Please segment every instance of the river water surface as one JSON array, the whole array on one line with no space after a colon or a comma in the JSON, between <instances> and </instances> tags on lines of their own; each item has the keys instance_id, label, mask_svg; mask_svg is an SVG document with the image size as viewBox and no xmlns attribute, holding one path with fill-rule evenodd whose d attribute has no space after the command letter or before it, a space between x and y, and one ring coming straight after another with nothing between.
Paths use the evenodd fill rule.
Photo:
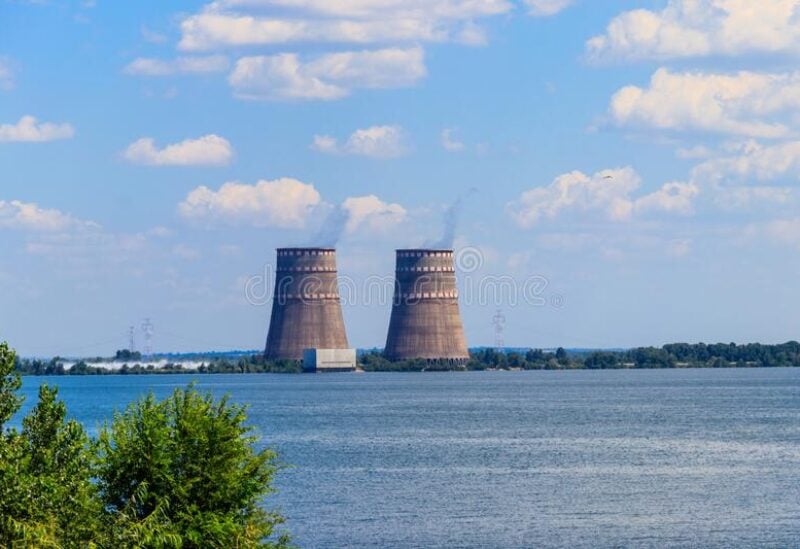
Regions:
<instances>
[{"instance_id":1,"label":"river water surface","mask_svg":"<svg viewBox=\"0 0 800 549\"><path fill-rule=\"evenodd\" d=\"M443 373L427 374L233 375L198 376L186 375L25 378L24 391L31 406L39 382L57 383L72 415L92 430L126 404L151 390L161 397L195 379L201 387L250 405L250 420L268 445L291 467L278 475L278 494L268 499L267 506L282 510L295 543L302 547L800 547L800 368L790 369Z\"/></svg>"}]
</instances>

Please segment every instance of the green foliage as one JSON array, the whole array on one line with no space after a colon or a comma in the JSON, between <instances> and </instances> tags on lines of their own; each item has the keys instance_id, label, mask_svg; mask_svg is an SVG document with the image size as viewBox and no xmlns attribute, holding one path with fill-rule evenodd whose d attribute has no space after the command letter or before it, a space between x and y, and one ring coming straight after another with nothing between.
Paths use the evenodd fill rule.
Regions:
<instances>
[{"instance_id":1,"label":"green foliage","mask_svg":"<svg viewBox=\"0 0 800 549\"><path fill-rule=\"evenodd\" d=\"M606 352L596 352L591 354L584 360L584 364L587 369L612 369L618 367L619 362L619 358L617 354Z\"/></svg>"},{"instance_id":2,"label":"green foliage","mask_svg":"<svg viewBox=\"0 0 800 549\"><path fill-rule=\"evenodd\" d=\"M233 360L226 358L214 358L203 364L196 371L185 368L180 364L173 364L169 363L162 367L156 369L152 364L144 366L138 363L124 363L118 371L93 365L93 362L102 362L101 357L93 360L81 360L66 370L61 359L55 358L45 362L39 359L23 360L16 359L16 371L23 375L115 375L158 374L183 374L188 373L205 374L228 373L302 373L302 367L300 361L288 360L268 361L261 355L250 355ZM116 360L128 360L124 357L130 356L132 362L138 360L139 353L126 351L117 351Z\"/></svg>"},{"instance_id":3,"label":"green foliage","mask_svg":"<svg viewBox=\"0 0 800 549\"><path fill-rule=\"evenodd\" d=\"M502 370L512 369L517 370L529 370L552 369L565 367L557 362L553 354L546 353L540 349L530 350L523 355L519 353L513 352L505 353L492 348L486 348L472 353L470 361L466 367L470 370L485 370L489 369Z\"/></svg>"},{"instance_id":4,"label":"green foliage","mask_svg":"<svg viewBox=\"0 0 800 549\"><path fill-rule=\"evenodd\" d=\"M680 367L711 368L748 367L800 367L800 343L792 342L775 345L749 344L745 345L727 344L693 344L681 343L665 345L661 348L640 348L614 353L600 352L592 353L584 359L584 363L587 368L670 368Z\"/></svg>"},{"instance_id":5,"label":"green foliage","mask_svg":"<svg viewBox=\"0 0 800 549\"><path fill-rule=\"evenodd\" d=\"M66 406L57 399L57 390L41 385L36 406L22 421L22 431L3 427L20 408L20 377L14 372L15 356L6 343L0 344L0 547L106 548L215 548L288 547L288 536L275 536L275 528L283 522L282 516L265 511L259 504L272 490L270 486L278 467L274 451L254 449L256 438L246 423L245 409L193 389L179 390L162 402L151 395L130 406L103 429L98 441L91 440L78 422L67 420Z\"/></svg>"},{"instance_id":6,"label":"green foliage","mask_svg":"<svg viewBox=\"0 0 800 549\"><path fill-rule=\"evenodd\" d=\"M438 364L420 359L416 359L400 361L391 361L385 358L380 352L374 351L375 352L366 353L359 358L359 365L364 371L399 372L414 372L444 370L463 369L463 367L451 364L444 363Z\"/></svg>"},{"instance_id":7,"label":"green foliage","mask_svg":"<svg viewBox=\"0 0 800 549\"><path fill-rule=\"evenodd\" d=\"M553 353L535 349L522 354L515 352L502 352L490 347L472 352L465 369L472 371L491 370L508 370L616 369L631 368L646 369L669 368L800 367L800 343L792 342L774 345L749 344L745 345L727 344L690 344L682 343L666 345L661 348L645 347L621 351L569 352L560 347ZM377 351L362 355L359 360L364 371L418 371L434 369L425 361L410 361L390 362Z\"/></svg>"},{"instance_id":8,"label":"green foliage","mask_svg":"<svg viewBox=\"0 0 800 549\"><path fill-rule=\"evenodd\" d=\"M104 428L99 438L100 454L99 485L103 501L113 518L112 530L114 546L165 546L189 548L210 547L276 547L285 545L287 541L265 542L282 518L263 510L258 503L271 491L270 485L277 469L275 453L266 449L257 453L253 448L256 439L245 425L245 408L230 404L225 398L217 402L209 395L202 395L191 388L177 391L165 401L159 402L151 395L129 407L125 412L116 415L112 424Z\"/></svg>"},{"instance_id":9,"label":"green foliage","mask_svg":"<svg viewBox=\"0 0 800 549\"><path fill-rule=\"evenodd\" d=\"M115 360L120 361L137 361L141 360L142 356L140 352L127 349L123 349L121 350L117 350L115 354Z\"/></svg>"},{"instance_id":10,"label":"green foliage","mask_svg":"<svg viewBox=\"0 0 800 549\"><path fill-rule=\"evenodd\" d=\"M17 395L17 391L21 388L21 380L19 374L15 372L16 356L14 352L10 349L7 343L0 343L0 434L4 426L8 421L19 409L22 403L22 398Z\"/></svg>"},{"instance_id":11,"label":"green foliage","mask_svg":"<svg viewBox=\"0 0 800 549\"><path fill-rule=\"evenodd\" d=\"M22 432L12 431L4 433L0 445L0 545L9 546L16 544L34 547L85 547L97 539L97 533L101 531L99 520L102 509L92 477L93 456L89 439L79 423L66 420L66 406L57 400L57 390L44 385L40 387L38 403L29 415L24 418Z\"/></svg>"}]
</instances>

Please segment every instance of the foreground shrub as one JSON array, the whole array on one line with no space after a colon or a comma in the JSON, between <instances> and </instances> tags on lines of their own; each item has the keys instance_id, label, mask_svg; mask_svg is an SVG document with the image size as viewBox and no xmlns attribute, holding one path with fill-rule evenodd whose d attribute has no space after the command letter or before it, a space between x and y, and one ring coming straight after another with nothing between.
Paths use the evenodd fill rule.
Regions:
<instances>
[{"instance_id":1,"label":"foreground shrub","mask_svg":"<svg viewBox=\"0 0 800 549\"><path fill-rule=\"evenodd\" d=\"M92 477L93 456L89 439L81 425L74 421L66 421L66 406L57 400L57 390L43 385L40 389L38 403L29 415L24 418L22 431L3 429L4 424L18 411L22 401L16 393L20 386L19 380L13 372L14 354L6 344L0 344L0 450L0 546L57 547L78 547L88 545L101 530L100 520L102 509Z\"/></svg>"},{"instance_id":2,"label":"foreground shrub","mask_svg":"<svg viewBox=\"0 0 800 549\"><path fill-rule=\"evenodd\" d=\"M245 407L230 404L226 397L216 402L210 394L200 394L194 387L175 391L170 398L159 402L151 395L128 407L101 431L98 441L92 441L78 422L66 420L66 406L57 400L57 390L41 386L37 406L23 419L21 432L5 426L21 406L19 377L14 372L14 354L5 343L0 345L0 547L106 547L243 548L258 547L275 548L288 546L286 535L271 539L283 517L266 511L259 505L272 490L270 485L278 468L274 451L254 449L256 438L246 425Z\"/></svg>"},{"instance_id":3,"label":"foreground shrub","mask_svg":"<svg viewBox=\"0 0 800 549\"><path fill-rule=\"evenodd\" d=\"M101 496L114 518L112 529L115 545L162 545L178 547L254 547L282 545L286 540L263 544L261 540L272 535L274 528L283 518L263 510L258 504L271 490L270 485L277 469L275 454L267 449L257 453L253 447L255 440L245 423L245 408L229 404L226 397L216 403L210 395L202 395L191 388L177 391L169 398L160 402L151 395L132 405L103 430L100 436L99 481Z\"/></svg>"}]
</instances>

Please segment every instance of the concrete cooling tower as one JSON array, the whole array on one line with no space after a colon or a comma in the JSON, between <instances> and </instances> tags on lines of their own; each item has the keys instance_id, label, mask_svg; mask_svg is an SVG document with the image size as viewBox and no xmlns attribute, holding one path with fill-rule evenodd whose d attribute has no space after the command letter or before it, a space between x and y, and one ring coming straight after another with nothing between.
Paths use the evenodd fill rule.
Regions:
<instances>
[{"instance_id":1,"label":"concrete cooling tower","mask_svg":"<svg viewBox=\"0 0 800 549\"><path fill-rule=\"evenodd\" d=\"M285 248L277 250L277 268L272 311L265 353L266 358L273 360L281 359L302 360L304 349L348 349L348 342L341 307L337 278L336 253L334 249L324 248Z\"/></svg>"},{"instance_id":2,"label":"concrete cooling tower","mask_svg":"<svg viewBox=\"0 0 800 549\"><path fill-rule=\"evenodd\" d=\"M463 364L469 359L469 355L459 309L453 250L416 249L412 250L398 250L396 257L396 280L393 306L385 351L385 356L390 360L423 359L438 363Z\"/></svg>"}]
</instances>

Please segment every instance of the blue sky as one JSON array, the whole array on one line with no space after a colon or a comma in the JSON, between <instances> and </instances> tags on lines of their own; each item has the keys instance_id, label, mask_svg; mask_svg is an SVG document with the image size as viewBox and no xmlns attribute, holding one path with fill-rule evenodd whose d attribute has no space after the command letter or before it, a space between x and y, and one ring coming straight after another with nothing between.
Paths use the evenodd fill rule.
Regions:
<instances>
[{"instance_id":1,"label":"blue sky","mask_svg":"<svg viewBox=\"0 0 800 549\"><path fill-rule=\"evenodd\" d=\"M103 355L126 345L128 327L151 317L159 352L261 347L266 336L270 303L252 295L280 246L312 244L328 217L342 211L346 221L338 243L340 273L361 290L343 306L352 345L383 346L390 304L363 296L366 282L392 276L394 249L439 240L449 208L460 202L455 244L463 263L479 255L477 270L461 264L462 312L471 346L494 343L493 315L500 308L506 317L505 343L516 346L615 347L685 341L777 342L797 338L800 229L796 184L800 171L800 1L704 0L619 1L557 0L264 0L174 1L0 0L0 334L26 355Z\"/></svg>"}]
</instances>

